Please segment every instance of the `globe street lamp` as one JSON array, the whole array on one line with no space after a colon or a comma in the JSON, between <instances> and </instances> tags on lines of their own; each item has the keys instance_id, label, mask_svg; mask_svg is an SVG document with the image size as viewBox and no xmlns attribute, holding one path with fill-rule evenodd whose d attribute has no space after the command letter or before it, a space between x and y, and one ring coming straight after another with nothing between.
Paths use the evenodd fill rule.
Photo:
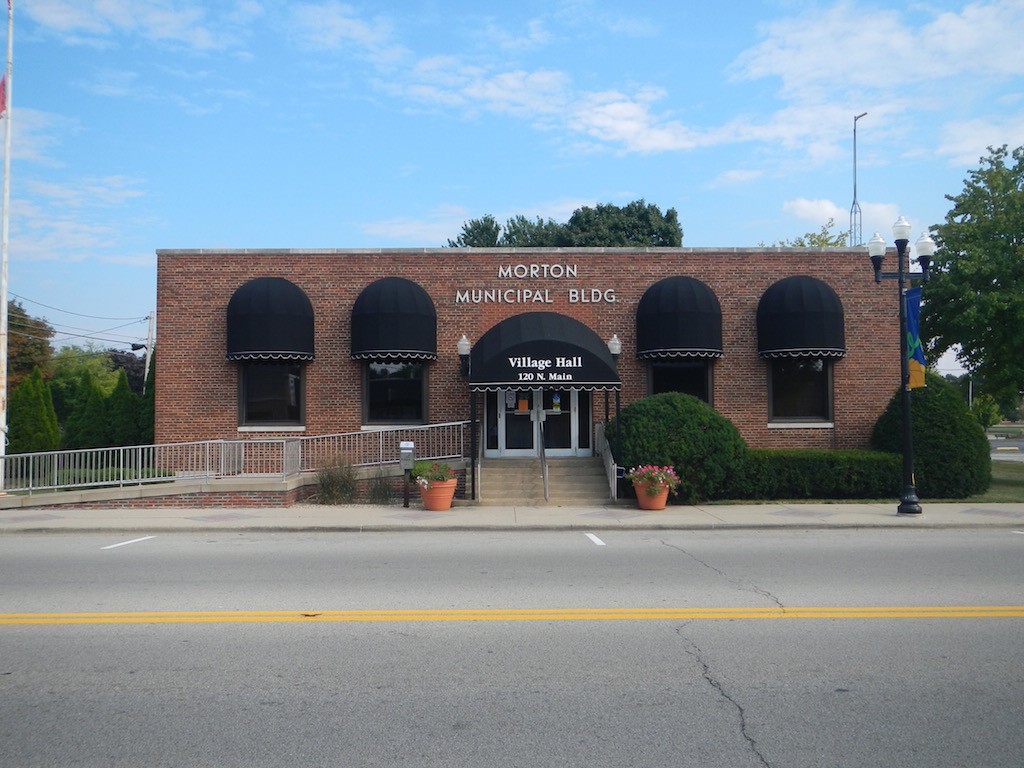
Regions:
<instances>
[{"instance_id":1,"label":"globe street lamp","mask_svg":"<svg viewBox=\"0 0 1024 768\"><path fill-rule=\"evenodd\" d=\"M936 245L927 233L922 235L915 245L922 273L907 274L903 268L912 225L901 215L892 228L897 252L898 267L896 273L884 273L882 269L887 244L877 232L866 245L873 266L876 284L885 279L897 279L899 295L901 392L902 402L903 480L903 491L897 513L903 515L917 515L923 513L915 484L913 462L913 445L911 419L911 401L908 340L907 335L907 313L906 282L918 278L923 282L927 282L932 258Z\"/></svg>"}]
</instances>

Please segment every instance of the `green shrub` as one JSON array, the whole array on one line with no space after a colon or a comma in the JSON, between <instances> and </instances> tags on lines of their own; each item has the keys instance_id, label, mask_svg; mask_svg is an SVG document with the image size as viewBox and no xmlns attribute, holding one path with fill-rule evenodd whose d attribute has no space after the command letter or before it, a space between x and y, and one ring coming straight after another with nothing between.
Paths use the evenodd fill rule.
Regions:
<instances>
[{"instance_id":1,"label":"green shrub","mask_svg":"<svg viewBox=\"0 0 1024 768\"><path fill-rule=\"evenodd\" d=\"M675 501L691 503L722 497L728 485L728 476L739 468L746 452L746 446L736 427L707 404L692 396L679 393L662 393L630 404L610 423L607 431L609 442L618 453L616 462L627 469L643 464L672 465L681 481Z\"/></svg>"},{"instance_id":2,"label":"green shrub","mask_svg":"<svg viewBox=\"0 0 1024 768\"><path fill-rule=\"evenodd\" d=\"M317 472L317 502L323 504L332 504L349 503L355 500L358 494L358 481L355 469L350 463L342 458L334 458Z\"/></svg>"},{"instance_id":3,"label":"green shrub","mask_svg":"<svg viewBox=\"0 0 1024 768\"><path fill-rule=\"evenodd\" d=\"M885 498L898 495L901 485L899 456L879 451L808 449L750 449L743 463L732 476L727 491L730 498L767 500L776 499L870 499Z\"/></svg>"},{"instance_id":4,"label":"green shrub","mask_svg":"<svg viewBox=\"0 0 1024 768\"><path fill-rule=\"evenodd\" d=\"M916 487L920 498L963 498L985 492L991 483L991 462L990 449L984 430L954 387L937 375L928 373L925 387L912 390L912 425ZM872 448L893 453L902 453L902 412L901 393L897 392L875 425L871 440Z\"/></svg>"}]
</instances>

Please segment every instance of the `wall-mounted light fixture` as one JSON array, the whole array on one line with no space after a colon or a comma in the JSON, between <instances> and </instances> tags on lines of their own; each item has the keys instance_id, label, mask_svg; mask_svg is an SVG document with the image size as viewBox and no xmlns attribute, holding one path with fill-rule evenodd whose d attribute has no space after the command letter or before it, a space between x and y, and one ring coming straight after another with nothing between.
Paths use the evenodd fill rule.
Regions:
<instances>
[{"instance_id":1,"label":"wall-mounted light fixture","mask_svg":"<svg viewBox=\"0 0 1024 768\"><path fill-rule=\"evenodd\" d=\"M457 343L457 349L460 360L460 372L463 377L469 377L470 361L471 343L464 333Z\"/></svg>"}]
</instances>

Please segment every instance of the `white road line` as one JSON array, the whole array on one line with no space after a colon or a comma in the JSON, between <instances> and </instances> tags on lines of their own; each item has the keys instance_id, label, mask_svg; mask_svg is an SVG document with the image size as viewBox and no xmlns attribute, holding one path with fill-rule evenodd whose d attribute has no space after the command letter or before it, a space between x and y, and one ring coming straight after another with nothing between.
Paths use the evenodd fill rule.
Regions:
<instances>
[{"instance_id":1,"label":"white road line","mask_svg":"<svg viewBox=\"0 0 1024 768\"><path fill-rule=\"evenodd\" d=\"M605 542L604 542L599 538L595 535L590 533L585 533L586 537L590 539L595 545L600 546L605 546Z\"/></svg>"},{"instance_id":2,"label":"white road line","mask_svg":"<svg viewBox=\"0 0 1024 768\"><path fill-rule=\"evenodd\" d=\"M106 546L100 549L107 550L112 549L144 541L155 538L156 537L151 535L131 540Z\"/></svg>"}]
</instances>

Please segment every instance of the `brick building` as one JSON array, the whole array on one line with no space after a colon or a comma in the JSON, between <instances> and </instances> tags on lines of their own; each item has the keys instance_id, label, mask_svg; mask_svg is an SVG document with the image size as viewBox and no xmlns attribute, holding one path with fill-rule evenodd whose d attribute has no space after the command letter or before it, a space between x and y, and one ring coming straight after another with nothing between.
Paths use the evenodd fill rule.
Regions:
<instances>
[{"instance_id":1,"label":"brick building","mask_svg":"<svg viewBox=\"0 0 1024 768\"><path fill-rule=\"evenodd\" d=\"M158 257L156 440L161 443L224 438L335 434L398 424L431 424L469 419L473 403L486 457L535 454L542 422L549 455L590 455L595 429L618 392L622 406L655 392L677 389L701 397L736 425L750 447L865 448L871 428L899 383L898 303L891 290L872 281L870 264L862 249L606 249L159 250Z\"/></svg>"}]
</instances>

